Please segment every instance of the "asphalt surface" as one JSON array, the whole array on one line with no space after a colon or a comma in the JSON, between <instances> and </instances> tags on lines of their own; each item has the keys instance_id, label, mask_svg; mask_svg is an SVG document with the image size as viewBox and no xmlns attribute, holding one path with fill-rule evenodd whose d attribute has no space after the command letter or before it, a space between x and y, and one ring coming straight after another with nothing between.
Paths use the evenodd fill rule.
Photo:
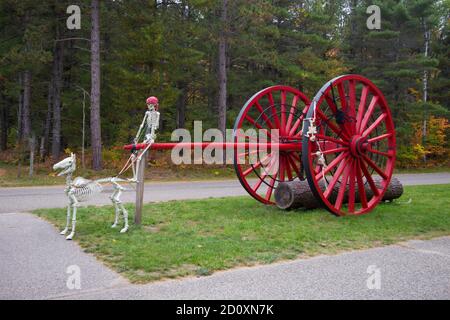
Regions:
<instances>
[{"instance_id":1,"label":"asphalt surface","mask_svg":"<svg viewBox=\"0 0 450 320\"><path fill-rule=\"evenodd\" d=\"M334 256L321 256L309 259L248 268L243 268L216 273L211 276L164 281L143 285L133 285L95 260L91 255L83 253L74 242L66 241L47 223L29 214L1 214L0 219L0 254L2 258L0 265L0 299L276 299L450 299L450 236L428 241L411 241L387 247L346 253ZM66 286L71 274L67 273L74 264L79 267L80 289ZM378 272L379 282L369 280Z\"/></svg>"},{"instance_id":2,"label":"asphalt surface","mask_svg":"<svg viewBox=\"0 0 450 320\"><path fill-rule=\"evenodd\" d=\"M154 183L145 183L144 202L153 202L173 200L194 199L231 196L248 195L242 187L237 179L236 180L216 181L186 182ZM51 186L49 187L0 188L0 213L5 213L24 212L42 208L64 208L67 204L67 199L63 191L64 186ZM404 185L446 184L450 183L450 173L432 173L430 174L400 174L396 175ZM112 192L110 187L107 187L102 194L82 204L89 205L106 205L111 203L108 197ZM123 193L121 200L126 203L135 201L135 194L132 189ZM265 187L261 187L262 193Z\"/></svg>"},{"instance_id":3,"label":"asphalt surface","mask_svg":"<svg viewBox=\"0 0 450 320\"><path fill-rule=\"evenodd\" d=\"M90 255L83 252L75 242L66 241L53 226L31 214L18 212L39 208L64 207L65 199L60 187L16 188L0 189L0 299L450 299L450 237L424 241L410 241L399 245L346 253L334 256L322 256L309 259L215 273L207 277L165 281L144 285L133 285L116 273L107 268ZM245 194L238 182L211 182L146 184L146 201L160 201L180 199L231 196ZM450 173L416 175L397 175L404 185L450 183ZM80 270L80 289L69 289L67 283L71 276L68 272L73 265ZM376 273L381 288L368 289L367 280ZM107 204L109 199L105 196L93 204ZM125 194L128 201L134 201L132 192ZM373 274L368 273L371 269L377 271Z\"/></svg>"}]
</instances>

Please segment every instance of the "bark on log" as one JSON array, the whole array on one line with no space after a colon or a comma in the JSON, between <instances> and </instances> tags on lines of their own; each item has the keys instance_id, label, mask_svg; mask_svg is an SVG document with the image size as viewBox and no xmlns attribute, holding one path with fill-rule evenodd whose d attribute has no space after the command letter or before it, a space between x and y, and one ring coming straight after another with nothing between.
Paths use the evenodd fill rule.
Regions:
<instances>
[{"instance_id":1,"label":"bark on log","mask_svg":"<svg viewBox=\"0 0 450 320\"><path fill-rule=\"evenodd\" d=\"M301 208L312 209L320 207L320 203L319 203L310 189L308 182L296 180L297 181L293 181L280 183L274 193L276 205L281 209L286 210ZM397 178L393 177L383 197L383 201L391 201L400 197L403 193L403 186ZM373 196L373 192L367 184L365 187L366 195L369 199ZM330 196L331 201L334 202L339 188L336 186ZM381 179L374 176L374 181L377 186L381 188ZM325 189L325 184L321 181L319 185L323 192ZM348 202L348 191L345 192L344 203ZM355 196L355 201L359 203L359 196L357 192Z\"/></svg>"}]
</instances>

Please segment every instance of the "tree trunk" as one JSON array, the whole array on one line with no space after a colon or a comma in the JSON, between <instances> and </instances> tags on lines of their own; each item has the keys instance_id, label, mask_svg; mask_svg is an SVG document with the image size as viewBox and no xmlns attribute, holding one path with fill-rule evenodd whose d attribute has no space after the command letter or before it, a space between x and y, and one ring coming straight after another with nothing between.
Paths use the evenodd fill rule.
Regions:
<instances>
[{"instance_id":1,"label":"tree trunk","mask_svg":"<svg viewBox=\"0 0 450 320\"><path fill-rule=\"evenodd\" d=\"M91 134L91 142L93 161L93 170L101 170L102 166L102 151L101 130L100 107L100 33L99 10L99 0L92 0L91 5L91 81L91 112L90 116Z\"/></svg>"},{"instance_id":2,"label":"tree trunk","mask_svg":"<svg viewBox=\"0 0 450 320\"><path fill-rule=\"evenodd\" d=\"M428 91L428 70L425 69L423 73L423 98L424 106L423 117L422 142L422 143L425 148L426 143L427 131L427 117L428 109L427 111ZM429 49L431 34L427 27L427 26L426 22L423 22L424 34L425 45L424 54L425 59L427 59L429 55ZM427 158L426 153L424 153L423 158L423 160L426 164Z\"/></svg>"},{"instance_id":3,"label":"tree trunk","mask_svg":"<svg viewBox=\"0 0 450 320\"><path fill-rule=\"evenodd\" d=\"M42 162L49 153L50 139L50 134L52 119L53 104L54 86L54 75L53 66L52 69L52 74L49 85L48 92L47 106L47 110L41 142L40 155ZM54 60L53 64L54 66L55 62Z\"/></svg>"},{"instance_id":4,"label":"tree trunk","mask_svg":"<svg viewBox=\"0 0 450 320\"><path fill-rule=\"evenodd\" d=\"M0 150L3 151L7 150L8 146L8 142L9 116L9 107L5 97L2 93L1 97L2 99L2 104L0 118L1 131L0 136Z\"/></svg>"},{"instance_id":5,"label":"tree trunk","mask_svg":"<svg viewBox=\"0 0 450 320\"><path fill-rule=\"evenodd\" d=\"M59 157L61 149L61 96L63 77L63 55L64 51L63 42L58 42L55 49L54 64L54 70L53 107L53 114L52 137L52 159L56 161Z\"/></svg>"},{"instance_id":6,"label":"tree trunk","mask_svg":"<svg viewBox=\"0 0 450 320\"><path fill-rule=\"evenodd\" d=\"M182 92L179 97L177 103L177 113L176 118L177 124L177 128L185 128L186 109L187 99L187 90L186 88L182 88Z\"/></svg>"},{"instance_id":7,"label":"tree trunk","mask_svg":"<svg viewBox=\"0 0 450 320\"><path fill-rule=\"evenodd\" d=\"M218 72L219 89L218 98L218 127L222 132L225 137L226 131L227 92L227 64L226 66L227 58L227 29L228 19L227 15L228 5L228 0L222 0L221 25L221 29L219 37L219 46L218 63L219 67Z\"/></svg>"},{"instance_id":8,"label":"tree trunk","mask_svg":"<svg viewBox=\"0 0 450 320\"><path fill-rule=\"evenodd\" d=\"M32 134L32 135L29 139L29 148L30 154L29 159L30 163L29 168L29 175L31 178L34 174L34 164L35 146L36 138L34 134Z\"/></svg>"},{"instance_id":9,"label":"tree trunk","mask_svg":"<svg viewBox=\"0 0 450 320\"><path fill-rule=\"evenodd\" d=\"M18 101L17 123L17 143L20 144L22 140L23 134L23 77L21 73L20 73L18 77L18 80L20 89Z\"/></svg>"},{"instance_id":10,"label":"tree trunk","mask_svg":"<svg viewBox=\"0 0 450 320\"><path fill-rule=\"evenodd\" d=\"M31 100L31 72L28 70L23 73L23 105L22 116L23 126L22 131L23 135L22 138L27 141L31 135L31 120L30 116Z\"/></svg>"}]
</instances>

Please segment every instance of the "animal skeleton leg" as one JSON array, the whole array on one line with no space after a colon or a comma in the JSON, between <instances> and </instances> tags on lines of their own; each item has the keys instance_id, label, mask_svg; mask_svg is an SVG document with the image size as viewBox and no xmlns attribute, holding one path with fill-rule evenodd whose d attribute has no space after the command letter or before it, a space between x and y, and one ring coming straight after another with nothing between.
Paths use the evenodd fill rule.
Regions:
<instances>
[{"instance_id":1,"label":"animal skeleton leg","mask_svg":"<svg viewBox=\"0 0 450 320\"><path fill-rule=\"evenodd\" d=\"M124 222L124 228L121 229L120 233L124 233L128 231L129 227L128 220L128 212L125 208L123 204L120 201L119 205L123 214Z\"/></svg>"},{"instance_id":2,"label":"animal skeleton leg","mask_svg":"<svg viewBox=\"0 0 450 320\"><path fill-rule=\"evenodd\" d=\"M116 196L118 192L116 189L113 194L112 194L110 198L114 206L115 210L115 219L113 225L110 227L114 228L117 227L119 218L120 210L119 206L118 205L116 200Z\"/></svg>"},{"instance_id":3,"label":"animal skeleton leg","mask_svg":"<svg viewBox=\"0 0 450 320\"><path fill-rule=\"evenodd\" d=\"M69 228L70 219L71 213L71 203L69 203L67 207L67 211L66 224L65 228L60 232L61 235L65 235L67 232Z\"/></svg>"},{"instance_id":4,"label":"animal skeleton leg","mask_svg":"<svg viewBox=\"0 0 450 320\"><path fill-rule=\"evenodd\" d=\"M118 215L121 211L122 212L124 219L124 228L122 228L120 232L125 233L128 229L129 228L128 221L128 213L120 199L121 194L124 189L118 182L118 178L113 178L112 177L111 182L115 190L111 198L115 206L118 210L116 212L116 218L115 225L117 225L118 221Z\"/></svg>"},{"instance_id":5,"label":"animal skeleton leg","mask_svg":"<svg viewBox=\"0 0 450 320\"><path fill-rule=\"evenodd\" d=\"M71 232L66 238L66 240L72 240L75 234L76 226L76 222L77 208L79 205L79 203L75 196L74 197L73 193L69 193L69 195L71 199L71 206L73 211L72 216L72 227Z\"/></svg>"}]
</instances>

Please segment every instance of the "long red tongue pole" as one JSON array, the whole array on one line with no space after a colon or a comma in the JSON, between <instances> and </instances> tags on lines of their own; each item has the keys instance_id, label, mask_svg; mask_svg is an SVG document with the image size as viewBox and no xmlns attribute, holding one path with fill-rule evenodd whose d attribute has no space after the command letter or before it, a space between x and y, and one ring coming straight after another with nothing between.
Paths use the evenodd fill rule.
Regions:
<instances>
[{"instance_id":1,"label":"long red tongue pole","mask_svg":"<svg viewBox=\"0 0 450 320\"><path fill-rule=\"evenodd\" d=\"M273 147L277 147L281 151L301 151L301 143L278 143L280 144L272 143L253 143L245 142L239 143L227 142L223 143L219 142L196 142L192 143L186 142L182 142L178 143L174 142L172 143L154 143L151 145L151 149L156 150L168 150L172 149L176 147L181 148L188 148L192 149L196 148L200 148L204 149L208 147L213 148L231 149L233 148L240 149L238 148L253 149L258 149L263 147L267 147L267 149L271 149ZM138 150L146 148L148 144L142 143L134 145L132 144L123 146L125 150Z\"/></svg>"}]
</instances>

